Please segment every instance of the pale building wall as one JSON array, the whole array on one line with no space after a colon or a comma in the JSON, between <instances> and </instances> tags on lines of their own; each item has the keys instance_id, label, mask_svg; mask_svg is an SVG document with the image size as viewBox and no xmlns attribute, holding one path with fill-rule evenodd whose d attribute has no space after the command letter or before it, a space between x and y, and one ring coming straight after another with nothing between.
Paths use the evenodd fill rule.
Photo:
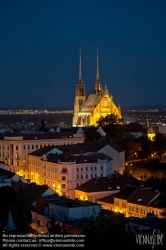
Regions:
<instances>
[{"instance_id":1,"label":"pale building wall","mask_svg":"<svg viewBox=\"0 0 166 250\"><path fill-rule=\"evenodd\" d=\"M107 145L104 147L100 150L99 149L100 154L101 152L107 155L112 158L112 172L113 174L115 170L116 171L119 173L123 173L123 172L125 169L125 151L119 152L114 149L108 145Z\"/></svg>"},{"instance_id":2,"label":"pale building wall","mask_svg":"<svg viewBox=\"0 0 166 250\"><path fill-rule=\"evenodd\" d=\"M106 196L119 192L119 190L109 190L105 191L91 192L84 192L80 190L75 190L75 198L77 198L83 200L88 200L92 202L96 202L97 200L98 199L99 199Z\"/></svg>"},{"instance_id":3,"label":"pale building wall","mask_svg":"<svg viewBox=\"0 0 166 250\"><path fill-rule=\"evenodd\" d=\"M23 136L21 135L19 136L14 136L16 137L10 136L6 136L5 135L4 140L0 140L0 161L4 161L5 163L14 167L15 170L16 168L18 173L22 176L26 173L21 171L25 168L29 166L28 158L29 154L34 151L45 146L59 145L70 144L82 143L84 141L84 137L67 138L53 139L44 139L38 140L37 138L34 140L23 140ZM27 178L27 176L24 177Z\"/></svg>"},{"instance_id":4,"label":"pale building wall","mask_svg":"<svg viewBox=\"0 0 166 250\"><path fill-rule=\"evenodd\" d=\"M88 206L84 205L85 206L68 207L61 206L54 204L49 204L49 213L50 215L53 211L53 214L56 216L57 220L61 220L62 221L66 218L69 220L75 219L79 219L87 217L88 218L92 216L96 217L99 213L101 211L101 207L100 204L96 204Z\"/></svg>"},{"instance_id":5,"label":"pale building wall","mask_svg":"<svg viewBox=\"0 0 166 250\"><path fill-rule=\"evenodd\" d=\"M76 198L75 197L75 188L80 185L93 178L98 176L99 177L103 176L104 177L109 176L112 172L112 161L107 160L94 163L83 163L77 164L74 162L64 162L54 163L45 161L40 159L40 157L33 157L31 154L29 157L30 161L30 165L29 169L32 174L30 175L32 176L36 175L39 176L40 181L38 184L44 185L45 184L52 188L53 189L60 195L64 195L72 199ZM34 176L31 180L31 182L35 182ZM38 163L40 160L40 164Z\"/></svg>"}]
</instances>

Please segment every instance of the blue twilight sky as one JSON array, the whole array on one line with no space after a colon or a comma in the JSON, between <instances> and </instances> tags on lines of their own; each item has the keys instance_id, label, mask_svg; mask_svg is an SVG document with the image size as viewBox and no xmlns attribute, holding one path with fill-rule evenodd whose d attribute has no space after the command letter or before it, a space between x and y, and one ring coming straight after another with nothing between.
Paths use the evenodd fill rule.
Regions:
<instances>
[{"instance_id":1,"label":"blue twilight sky","mask_svg":"<svg viewBox=\"0 0 166 250\"><path fill-rule=\"evenodd\" d=\"M82 48L82 62L83 78L86 88L87 95L92 92L94 82L96 75L96 49L99 49L99 59L100 77L102 85L107 85L114 98L115 104L123 106L127 105L166 105L166 0L61 0L0 0L0 89L1 93L0 102L0 108L6 108L10 107L17 108L61 108L65 107L73 108L75 89L78 79L79 48Z\"/></svg>"}]
</instances>

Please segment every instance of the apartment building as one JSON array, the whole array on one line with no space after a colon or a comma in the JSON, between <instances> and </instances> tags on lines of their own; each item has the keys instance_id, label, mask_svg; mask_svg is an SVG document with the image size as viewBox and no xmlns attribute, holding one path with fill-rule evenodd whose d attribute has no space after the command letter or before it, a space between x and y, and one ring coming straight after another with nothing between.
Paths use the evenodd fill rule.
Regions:
<instances>
[{"instance_id":1,"label":"apartment building","mask_svg":"<svg viewBox=\"0 0 166 250\"><path fill-rule=\"evenodd\" d=\"M15 172L27 179L30 179L29 171L28 167L29 163L28 161L28 157L30 153L45 146L52 146L68 144L72 144L81 143L83 142L84 138L82 134L74 134L70 132L39 133L23 134L18 134L7 132L5 134L1 133L0 136L0 161L2 161L9 165L13 166Z\"/></svg>"},{"instance_id":2,"label":"apartment building","mask_svg":"<svg viewBox=\"0 0 166 250\"><path fill-rule=\"evenodd\" d=\"M93 202L97 202L98 199L119 192L124 186L128 185L132 185L137 187L148 188L150 187L145 183L129 175L113 174L112 174L107 177L94 178L75 188L75 198L77 198L83 200L88 200Z\"/></svg>"},{"instance_id":3,"label":"apartment building","mask_svg":"<svg viewBox=\"0 0 166 250\"><path fill-rule=\"evenodd\" d=\"M60 195L66 196L75 199L75 189L76 187L93 178L98 176L103 177L109 176L112 172L112 158L102 153L90 154L88 152L84 152L84 153L80 150L78 145L65 145L67 146L51 147L45 147L34 152L29 155L29 167L31 174L31 182L35 182L42 185L45 184L53 188Z\"/></svg>"},{"instance_id":4,"label":"apartment building","mask_svg":"<svg viewBox=\"0 0 166 250\"><path fill-rule=\"evenodd\" d=\"M148 213L149 213L153 214L159 218L164 218L163 213L164 211L165 213L165 208L161 205L160 204L161 200L159 196L160 196L160 193L155 191L151 189L144 189L126 185L122 190L115 194L112 194L102 198L98 199L97 202L98 204L102 205L102 208L110 210L117 212L124 213L126 217L135 217L142 218L146 217Z\"/></svg>"}]
</instances>

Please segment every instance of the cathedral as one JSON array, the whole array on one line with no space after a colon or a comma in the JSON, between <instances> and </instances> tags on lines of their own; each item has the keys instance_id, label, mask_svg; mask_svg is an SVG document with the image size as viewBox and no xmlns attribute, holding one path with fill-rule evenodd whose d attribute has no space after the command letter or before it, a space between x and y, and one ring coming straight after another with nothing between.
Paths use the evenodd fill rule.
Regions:
<instances>
[{"instance_id":1,"label":"cathedral","mask_svg":"<svg viewBox=\"0 0 166 250\"><path fill-rule=\"evenodd\" d=\"M82 72L82 68L81 51L80 49L79 68L79 76L78 81L76 86L74 104L74 109L72 125L74 127L75 127L98 126L97 122L101 116L104 117L110 114L114 114L121 118L121 111L120 106L116 106L114 102L113 101L113 96L109 94L109 91L106 85L105 85L104 89L102 86L99 75L99 66L98 49L97 52L97 60L96 75L96 79L93 88L93 93L86 96L86 92L85 85L83 81Z\"/></svg>"}]
</instances>

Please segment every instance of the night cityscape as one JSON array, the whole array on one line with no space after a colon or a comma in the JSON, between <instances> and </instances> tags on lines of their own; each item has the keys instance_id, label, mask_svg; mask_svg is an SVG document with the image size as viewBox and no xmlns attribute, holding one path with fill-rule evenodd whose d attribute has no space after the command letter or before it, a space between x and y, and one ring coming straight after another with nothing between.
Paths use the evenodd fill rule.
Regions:
<instances>
[{"instance_id":1,"label":"night cityscape","mask_svg":"<svg viewBox=\"0 0 166 250\"><path fill-rule=\"evenodd\" d=\"M93 249L101 247L135 249L165 249L166 241L166 106L165 101L166 35L165 31L166 17L166 3L162 1L130 1L110 1L92 0L80 2L75 0L67 1L42 0L16 1L2 0L0 4L0 59L1 98L0 104L0 248L44 247L61 249L66 248L78 248Z\"/></svg>"}]
</instances>

